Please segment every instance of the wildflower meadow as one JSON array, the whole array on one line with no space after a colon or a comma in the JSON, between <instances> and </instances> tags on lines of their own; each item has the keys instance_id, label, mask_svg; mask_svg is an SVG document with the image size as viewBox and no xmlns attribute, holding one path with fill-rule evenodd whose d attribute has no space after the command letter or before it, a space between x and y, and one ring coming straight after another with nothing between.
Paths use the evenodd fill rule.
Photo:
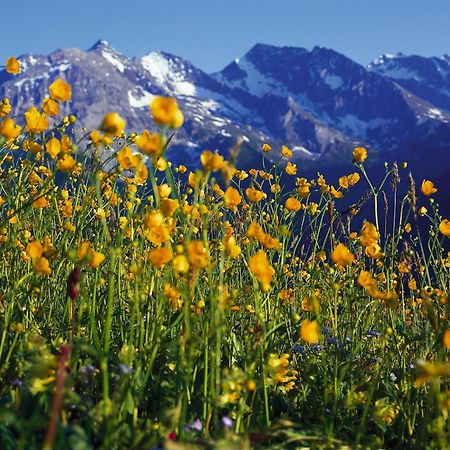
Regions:
<instances>
[{"instance_id":1,"label":"wildflower meadow","mask_svg":"<svg viewBox=\"0 0 450 450\"><path fill-rule=\"evenodd\" d=\"M184 122L175 98L155 97L149 106L148 130L128 131L120 113L106 111L96 130L77 129L77 117L59 115L60 104L71 99L71 85L59 78L49 85L48 98L19 116L7 98L0 102L0 449L200 449L401 448L424 449L450 448L450 364L449 255L450 221L441 215L433 194L446 186L435 186L432 180L415 180L404 162L386 164L381 182L370 175L370 149L356 147L353 151L353 172L326 179L322 174L306 179L288 147L272 148L270 141L261 146L261 166L246 170L234 166L238 145L227 160L216 151L204 149L197 169L171 163L171 139ZM5 68L12 74L20 72L19 61L10 57ZM341 207L350 191L360 199L346 208ZM366 221L361 212L370 210L372 219Z\"/></svg>"}]
</instances>

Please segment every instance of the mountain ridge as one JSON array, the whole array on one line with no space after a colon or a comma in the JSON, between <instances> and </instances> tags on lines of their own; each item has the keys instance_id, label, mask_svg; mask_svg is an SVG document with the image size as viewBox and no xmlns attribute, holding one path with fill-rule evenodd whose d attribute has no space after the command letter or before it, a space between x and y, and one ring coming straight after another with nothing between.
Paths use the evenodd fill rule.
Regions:
<instances>
[{"instance_id":1,"label":"mountain ridge","mask_svg":"<svg viewBox=\"0 0 450 450\"><path fill-rule=\"evenodd\" d=\"M0 97L9 97L15 108L14 114L21 114L33 103L40 104L46 95L48 84L57 77L65 78L73 86L73 100L62 107L62 113L75 113L81 125L91 128L98 126L104 113L115 109L126 119L129 130L138 131L151 127L148 106L154 95L168 95L176 97L185 115L185 125L177 132L174 142L176 156L181 162L194 163L203 148L217 149L226 155L237 139L241 138L247 163L261 158L261 144L268 141L278 150L284 143L294 150L294 161L311 166L323 165L328 166L338 165L350 157L354 145L365 145L384 159L407 159L420 160L424 155L419 151L410 153L411 142L418 149L425 145L424 154L447 155L450 151L450 56L427 58L400 54L379 56L365 67L335 50L317 46L310 50L304 48L257 43L243 56L234 60L220 71L208 74L184 58L165 52L154 52L131 58L121 54L105 40L99 40L86 51L75 48L58 49L48 55L25 54L19 57L23 68L22 73L15 78L0 70Z\"/></svg>"}]
</instances>

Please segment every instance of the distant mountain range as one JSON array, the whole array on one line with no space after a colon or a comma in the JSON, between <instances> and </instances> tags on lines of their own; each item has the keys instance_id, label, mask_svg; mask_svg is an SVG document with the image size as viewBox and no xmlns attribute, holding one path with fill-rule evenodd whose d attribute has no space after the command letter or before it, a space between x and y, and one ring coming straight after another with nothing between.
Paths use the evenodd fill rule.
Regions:
<instances>
[{"instance_id":1,"label":"distant mountain range","mask_svg":"<svg viewBox=\"0 0 450 450\"><path fill-rule=\"evenodd\" d=\"M16 78L0 70L0 97L9 97L14 107L14 113L23 113L31 104L40 104L47 93L48 85L56 78L66 79L73 87L73 100L64 105L63 112L75 114L82 125L91 128L97 127L106 111L117 111L127 120L127 130L138 131L152 127L148 106L154 95L175 96L185 116L185 122L175 137L170 159L189 164L198 161L198 154L204 149L217 149L225 155L240 136L243 143L239 161L244 167L261 160L261 143L268 142L277 150L284 143L294 151L294 161L308 168L331 167L348 163L354 145L365 145L382 160L409 160L432 176L441 177L449 175L450 149L450 56L436 57L406 56L402 54L380 56L365 67L331 49L315 46L311 51L301 48L257 44L241 58L236 59L219 72L208 74L184 59L164 52L152 52L142 57L128 58L114 49L105 41L99 41L87 51L74 48L58 50L47 56L28 54L19 57L23 70Z\"/></svg>"}]
</instances>

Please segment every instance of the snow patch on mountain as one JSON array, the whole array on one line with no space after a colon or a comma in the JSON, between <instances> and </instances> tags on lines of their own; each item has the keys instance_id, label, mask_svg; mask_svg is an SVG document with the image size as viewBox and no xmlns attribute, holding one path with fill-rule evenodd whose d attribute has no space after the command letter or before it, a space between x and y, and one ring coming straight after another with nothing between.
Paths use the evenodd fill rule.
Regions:
<instances>
[{"instance_id":1,"label":"snow patch on mountain","mask_svg":"<svg viewBox=\"0 0 450 450\"><path fill-rule=\"evenodd\" d=\"M236 63L242 71L246 73L246 78L235 80L226 80L226 82L229 86L242 89L248 91L255 96L262 97L268 94L273 94L274 90L279 95L287 94L284 85L270 77L259 72L252 62L245 57L244 58L235 60Z\"/></svg>"},{"instance_id":2,"label":"snow patch on mountain","mask_svg":"<svg viewBox=\"0 0 450 450\"><path fill-rule=\"evenodd\" d=\"M104 58L111 64L120 72L123 73L125 69L125 65L116 57L110 52L104 49L101 53Z\"/></svg>"},{"instance_id":3,"label":"snow patch on mountain","mask_svg":"<svg viewBox=\"0 0 450 450\"><path fill-rule=\"evenodd\" d=\"M329 74L327 74L324 79L324 82L333 90L339 89L344 83L342 78L340 76Z\"/></svg>"},{"instance_id":4,"label":"snow patch on mountain","mask_svg":"<svg viewBox=\"0 0 450 450\"><path fill-rule=\"evenodd\" d=\"M149 107L149 105L153 99L154 95L146 91L145 91L140 87L134 91L138 90L140 95L135 95L137 94L132 91L128 91L128 98L130 106L134 108L140 108Z\"/></svg>"}]
</instances>

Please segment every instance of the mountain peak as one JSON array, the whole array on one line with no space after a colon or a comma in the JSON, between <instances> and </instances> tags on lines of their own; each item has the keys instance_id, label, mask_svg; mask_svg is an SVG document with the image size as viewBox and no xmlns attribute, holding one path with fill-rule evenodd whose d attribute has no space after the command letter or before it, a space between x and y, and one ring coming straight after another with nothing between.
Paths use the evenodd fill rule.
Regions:
<instances>
[{"instance_id":1,"label":"mountain peak","mask_svg":"<svg viewBox=\"0 0 450 450\"><path fill-rule=\"evenodd\" d=\"M110 50L115 51L115 50L110 44L107 40L99 39L101 40L96 41L93 46L92 46L87 50L90 52L97 52L106 50Z\"/></svg>"}]
</instances>

